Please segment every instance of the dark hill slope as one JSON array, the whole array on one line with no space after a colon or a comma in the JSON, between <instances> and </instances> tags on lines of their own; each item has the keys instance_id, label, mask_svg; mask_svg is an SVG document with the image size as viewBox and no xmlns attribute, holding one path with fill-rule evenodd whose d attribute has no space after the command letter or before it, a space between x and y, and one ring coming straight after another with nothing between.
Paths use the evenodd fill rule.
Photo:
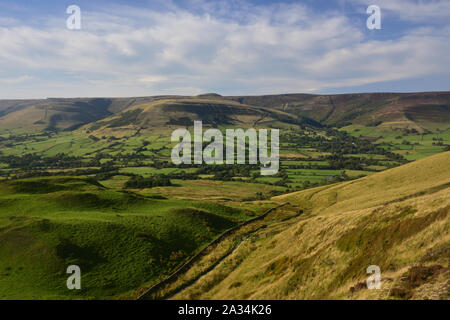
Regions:
<instances>
[{"instance_id":1,"label":"dark hill slope","mask_svg":"<svg viewBox=\"0 0 450 320\"><path fill-rule=\"evenodd\" d=\"M214 99L185 98L181 99L163 99L140 105L134 106L114 115L84 127L88 131L95 134L105 135L116 134L121 131L131 131L138 132L142 130L156 131L167 130L173 130L174 128L192 126L196 120L201 120L205 126L215 127L232 125L245 128L250 127L281 125L321 125L314 121L277 110L241 104L236 102L224 99Z\"/></svg>"},{"instance_id":2,"label":"dark hill slope","mask_svg":"<svg viewBox=\"0 0 450 320\"><path fill-rule=\"evenodd\" d=\"M399 128L415 129L421 132L437 128L444 129L450 125L450 92L424 92L422 93L370 93L327 95L291 94L256 96L236 96L224 97L214 93L209 93L195 97L179 96L166 96L115 98L91 98L28 100L0 100L0 129L20 129L29 131L40 130L47 128L69 130L107 118L120 112L134 110L135 106L155 103L159 101L179 101L181 106L165 109L170 117L177 123L183 122L182 117L201 119L200 115L206 112L204 122L228 124L237 114L259 118L264 114L281 121L299 118L301 122L313 125L321 124L342 126L352 124L379 126L386 129ZM203 105L210 104L209 109L204 107L200 113L192 107L194 103ZM159 109L154 109L155 118L160 118ZM226 105L231 106L226 108L216 108L212 105L221 106ZM188 102L191 106L185 106ZM290 114L295 116L285 116Z\"/></svg>"},{"instance_id":3,"label":"dark hill slope","mask_svg":"<svg viewBox=\"0 0 450 320\"><path fill-rule=\"evenodd\" d=\"M240 97L228 97L231 99L243 103L271 108L311 118L324 124L334 125L357 124L376 126L385 123L391 123L396 122L399 126L414 128L420 131L427 129L433 129L436 125L443 126L450 124L450 92L425 92L423 93L367 93L355 94L321 95L294 94Z\"/></svg>"}]
</instances>

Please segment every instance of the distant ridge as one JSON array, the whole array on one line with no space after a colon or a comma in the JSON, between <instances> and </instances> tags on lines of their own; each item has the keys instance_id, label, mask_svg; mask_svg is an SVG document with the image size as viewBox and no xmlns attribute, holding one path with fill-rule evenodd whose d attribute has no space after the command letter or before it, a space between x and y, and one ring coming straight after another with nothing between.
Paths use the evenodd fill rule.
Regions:
<instances>
[{"instance_id":1,"label":"distant ridge","mask_svg":"<svg viewBox=\"0 0 450 320\"><path fill-rule=\"evenodd\" d=\"M274 113L278 111L325 125L341 126L356 125L373 126L380 130L390 131L405 130L415 130L420 133L434 130L438 127L445 130L450 124L450 92L420 92L418 93L366 93L322 95L308 94L291 94L248 96L222 96L216 93L205 93L194 97L169 95L142 97L114 98L53 98L37 100L0 100L0 128L22 128L28 130L41 130L46 128L64 130L72 130L84 125L98 121L140 105L163 100L186 100L197 101L202 100L206 103L213 100L231 104L237 108L233 103L241 104L243 108L248 110L249 106L256 108L253 116L257 116L261 107Z\"/></svg>"}]
</instances>

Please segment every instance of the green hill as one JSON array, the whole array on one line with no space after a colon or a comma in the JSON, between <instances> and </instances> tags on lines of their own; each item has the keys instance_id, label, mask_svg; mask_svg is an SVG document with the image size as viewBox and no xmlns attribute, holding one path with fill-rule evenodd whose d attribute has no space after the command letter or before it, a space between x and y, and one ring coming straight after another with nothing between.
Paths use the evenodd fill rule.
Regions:
<instances>
[{"instance_id":1,"label":"green hill","mask_svg":"<svg viewBox=\"0 0 450 320\"><path fill-rule=\"evenodd\" d=\"M202 247L223 232L248 218L241 210L218 204L192 201L152 199L129 192L105 188L93 179L76 177L52 177L0 181L0 299L77 299L133 297L132 292L140 286L153 283L173 270ZM66 288L66 270L69 265L79 265L82 273L82 289L71 291Z\"/></svg>"},{"instance_id":2,"label":"green hill","mask_svg":"<svg viewBox=\"0 0 450 320\"><path fill-rule=\"evenodd\" d=\"M142 131L153 132L170 131L180 127L184 127L193 126L194 121L201 120L205 126L221 127L226 126L250 127L295 124L303 124L309 122L303 118L291 114L276 110L241 104L233 101L207 95L201 98L162 99L148 103L131 107L110 117L101 120L85 126L85 130L97 136L107 135L136 134ZM320 125L311 121L312 124Z\"/></svg>"},{"instance_id":3,"label":"green hill","mask_svg":"<svg viewBox=\"0 0 450 320\"><path fill-rule=\"evenodd\" d=\"M277 209L262 222L255 222L253 229L249 226L241 232L239 245L235 246L220 260L215 259L224 244L220 244L200 262L212 265L211 270L202 273L196 271L202 265L193 265L188 271L178 276L176 284L161 289L160 295L177 299L449 299L450 295L448 284L450 273L449 264L450 240L448 215L450 207L450 172L447 167L450 162L450 151L356 180L312 189L272 198L286 205ZM366 288L367 269L372 264L381 268L381 289L371 290ZM224 238L223 243L232 240Z\"/></svg>"},{"instance_id":4,"label":"green hill","mask_svg":"<svg viewBox=\"0 0 450 320\"><path fill-rule=\"evenodd\" d=\"M47 129L54 130L73 130L85 124L97 121L134 105L143 103L159 99L159 97L144 97L140 98L75 98L71 99L59 98L54 98L35 100L0 100L0 131L7 129L9 130L31 132Z\"/></svg>"}]
</instances>

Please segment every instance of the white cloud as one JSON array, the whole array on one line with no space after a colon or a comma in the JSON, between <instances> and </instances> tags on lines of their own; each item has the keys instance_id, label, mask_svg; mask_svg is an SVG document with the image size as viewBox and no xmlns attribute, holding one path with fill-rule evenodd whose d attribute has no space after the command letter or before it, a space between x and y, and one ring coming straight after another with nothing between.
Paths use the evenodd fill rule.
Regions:
<instances>
[{"instance_id":1,"label":"white cloud","mask_svg":"<svg viewBox=\"0 0 450 320\"><path fill-rule=\"evenodd\" d=\"M19 93L34 96L58 96L65 84L64 93L73 96L123 96L173 93L192 94L214 90L225 94L298 92L359 85L377 82L412 78L436 73L450 74L450 62L448 57L450 28L448 23L439 27L422 25L404 32L404 36L394 40L373 40L365 38L363 26L348 17L329 11L317 12L301 5L252 6L248 3L238 2L246 10L236 10L237 3L207 2L205 12L194 14L170 4L167 10L139 10L127 7L110 7L108 11L83 13L83 30L70 32L56 19L51 19L41 28L14 25L0 29L0 70L7 75L4 79L16 79L22 74L39 75L40 83L33 86L20 87L20 82L0 82L11 86L16 84L15 90L5 86L0 88L0 98ZM425 12L430 15L439 9L445 11L446 5L432 4ZM410 16L415 15L425 4L408 10ZM390 10L403 11L388 3Z\"/></svg>"},{"instance_id":2,"label":"white cloud","mask_svg":"<svg viewBox=\"0 0 450 320\"><path fill-rule=\"evenodd\" d=\"M154 76L150 75L148 76L144 76L138 79L139 82L146 83L151 83L149 84L164 82L165 80L166 82L168 78L163 76Z\"/></svg>"},{"instance_id":3,"label":"white cloud","mask_svg":"<svg viewBox=\"0 0 450 320\"><path fill-rule=\"evenodd\" d=\"M28 75L24 75L22 76L11 78L0 78L0 84L10 84L8 85L14 84L18 84L35 79L31 76Z\"/></svg>"}]
</instances>

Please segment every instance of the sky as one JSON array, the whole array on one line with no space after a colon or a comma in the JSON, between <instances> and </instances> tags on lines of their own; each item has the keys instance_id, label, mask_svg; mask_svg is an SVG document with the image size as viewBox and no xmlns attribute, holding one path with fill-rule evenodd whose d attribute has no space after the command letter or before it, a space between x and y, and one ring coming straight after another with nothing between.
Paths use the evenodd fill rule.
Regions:
<instances>
[{"instance_id":1,"label":"sky","mask_svg":"<svg viewBox=\"0 0 450 320\"><path fill-rule=\"evenodd\" d=\"M279 1L263 0L74 0L1 0L0 5L0 99L32 99L52 97L123 97L173 94L190 95L213 92L225 95L250 95L298 93L329 94L333 93L443 91L450 91L450 0L338 0L334 1L314 0ZM370 15L365 12L370 4L379 6L381 14L381 29L368 29L366 23ZM67 29L67 19L71 16L66 11L70 5L77 5L81 11L81 30Z\"/></svg>"}]
</instances>

